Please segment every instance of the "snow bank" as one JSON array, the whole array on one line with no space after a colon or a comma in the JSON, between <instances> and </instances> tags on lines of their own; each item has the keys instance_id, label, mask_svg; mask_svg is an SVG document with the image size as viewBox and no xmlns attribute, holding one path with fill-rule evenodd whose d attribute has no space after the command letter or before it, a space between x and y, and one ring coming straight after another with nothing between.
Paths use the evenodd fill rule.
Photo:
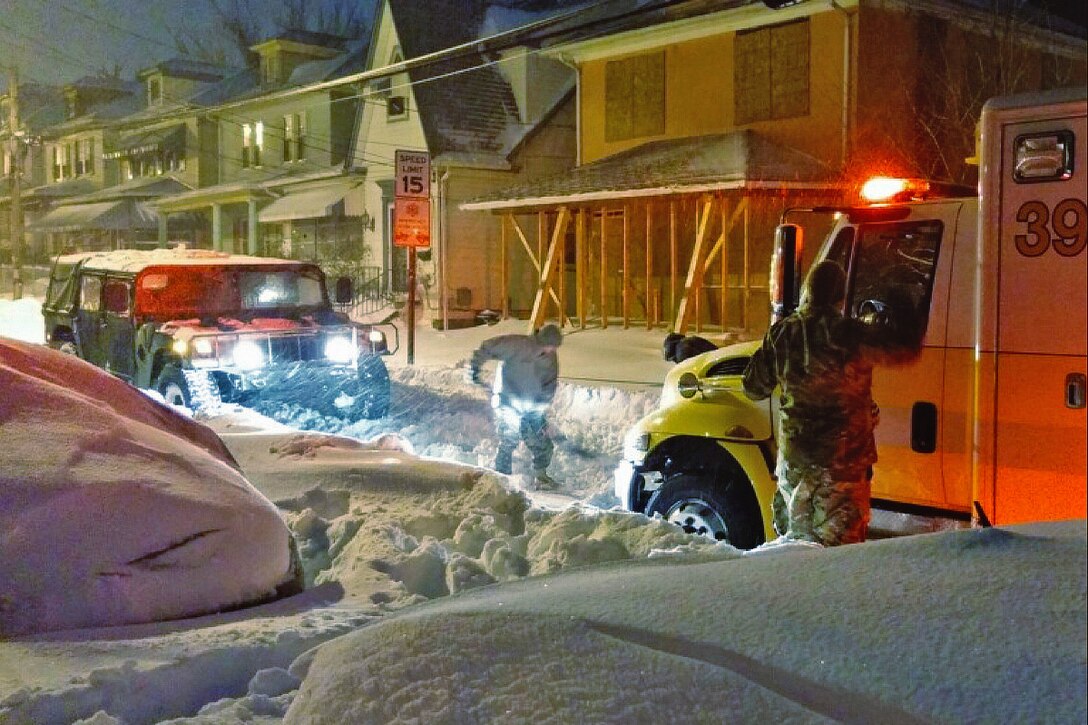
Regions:
<instances>
[{"instance_id":1,"label":"snow bank","mask_svg":"<svg viewBox=\"0 0 1088 725\"><path fill-rule=\"evenodd\" d=\"M172 619L235 606L274 595L279 587L293 586L289 533L274 506L248 483L217 436L210 430L145 397L129 385L77 359L42 347L0 339L0 422L3 428L4 459L0 475L0 635Z\"/></svg>"},{"instance_id":2,"label":"snow bank","mask_svg":"<svg viewBox=\"0 0 1088 725\"><path fill-rule=\"evenodd\" d=\"M715 551L722 555L736 555L735 550L680 532L676 527L635 514L566 504L559 512L532 507L529 498L508 478L478 467L414 456L407 443L389 433L365 443L351 438L321 433L294 432L222 434L252 481L281 507L298 541L308 583L315 585L335 583L344 588L346 601L382 612L481 586L584 565L650 556L651 552L670 549Z\"/></svg>"},{"instance_id":3,"label":"snow bank","mask_svg":"<svg viewBox=\"0 0 1088 725\"><path fill-rule=\"evenodd\" d=\"M1084 642L1085 522L931 534L826 550L805 548L719 561L627 562L505 584L414 608L321 646L312 660L296 663L304 682L286 716L285 723L530 722L672 722L680 712L693 721L996 722L1084 722L1086 715Z\"/></svg>"}]
</instances>

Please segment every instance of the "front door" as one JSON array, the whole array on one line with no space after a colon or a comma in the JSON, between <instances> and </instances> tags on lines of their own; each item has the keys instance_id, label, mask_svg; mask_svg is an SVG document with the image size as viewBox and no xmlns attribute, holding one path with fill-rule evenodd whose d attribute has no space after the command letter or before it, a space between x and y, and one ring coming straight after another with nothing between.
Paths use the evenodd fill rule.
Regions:
<instances>
[{"instance_id":1,"label":"front door","mask_svg":"<svg viewBox=\"0 0 1088 725\"><path fill-rule=\"evenodd\" d=\"M130 381L134 373L134 325L132 317L132 283L128 279L106 278L103 290L103 306L102 325L105 353L105 369Z\"/></svg>"},{"instance_id":2,"label":"front door","mask_svg":"<svg viewBox=\"0 0 1088 725\"><path fill-rule=\"evenodd\" d=\"M105 336L102 304L103 276L85 274L80 278L79 299L73 322L79 351L82 358L100 367L104 367L106 360L104 345Z\"/></svg>"},{"instance_id":3,"label":"front door","mask_svg":"<svg viewBox=\"0 0 1088 725\"><path fill-rule=\"evenodd\" d=\"M849 275L847 312L854 316L883 312L898 320L906 339L924 339L919 357L906 364L878 363L873 376L873 397L879 408L879 423L875 431L879 459L874 469L873 498L928 507L948 508L965 504L949 491L944 477L941 441L944 414L943 395L946 348L947 299L951 264L951 241L955 236L961 203L924 206L924 213L905 221L864 223L856 228L844 260ZM950 248L942 252L942 240Z\"/></svg>"}]
</instances>

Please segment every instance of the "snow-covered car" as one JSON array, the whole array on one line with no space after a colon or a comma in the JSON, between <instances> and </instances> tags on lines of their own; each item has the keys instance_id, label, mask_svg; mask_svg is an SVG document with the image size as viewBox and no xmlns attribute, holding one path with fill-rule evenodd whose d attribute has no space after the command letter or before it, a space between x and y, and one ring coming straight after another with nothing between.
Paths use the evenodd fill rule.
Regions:
<instances>
[{"instance_id":1,"label":"snow-covered car","mask_svg":"<svg viewBox=\"0 0 1088 725\"><path fill-rule=\"evenodd\" d=\"M291 595L303 589L303 571L294 538L276 507L246 480L232 454L212 430L83 361L36 345L0 338L0 419L4 436L0 454L0 638L27 633L167 620L230 609Z\"/></svg>"},{"instance_id":2,"label":"snow-covered car","mask_svg":"<svg viewBox=\"0 0 1088 725\"><path fill-rule=\"evenodd\" d=\"M316 265L298 261L228 254L209 250L165 249L82 253L60 256L54 262L43 310L47 343L57 349L74 354L142 388L158 390L169 403L194 408L218 401L243 401L260 393L289 398L294 390L307 399L296 401L327 414L348 418L380 418L388 413L390 378L381 356L392 352L385 331L378 326L355 323L332 307L323 272ZM337 296L350 299L350 282L337 280Z\"/></svg>"}]
</instances>

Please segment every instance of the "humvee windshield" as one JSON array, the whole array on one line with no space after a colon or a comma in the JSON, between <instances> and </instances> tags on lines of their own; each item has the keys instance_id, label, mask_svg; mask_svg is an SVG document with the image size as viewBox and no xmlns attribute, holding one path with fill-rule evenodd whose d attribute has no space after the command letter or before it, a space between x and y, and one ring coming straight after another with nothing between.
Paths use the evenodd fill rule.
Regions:
<instances>
[{"instance_id":1,"label":"humvee windshield","mask_svg":"<svg viewBox=\"0 0 1088 725\"><path fill-rule=\"evenodd\" d=\"M174 267L163 266L147 270L140 276L137 288L137 314L162 319L176 319L186 317L231 316L251 317L261 313L273 311L277 314L311 311L327 304L320 270L310 267L293 268L213 267L208 266Z\"/></svg>"}]
</instances>

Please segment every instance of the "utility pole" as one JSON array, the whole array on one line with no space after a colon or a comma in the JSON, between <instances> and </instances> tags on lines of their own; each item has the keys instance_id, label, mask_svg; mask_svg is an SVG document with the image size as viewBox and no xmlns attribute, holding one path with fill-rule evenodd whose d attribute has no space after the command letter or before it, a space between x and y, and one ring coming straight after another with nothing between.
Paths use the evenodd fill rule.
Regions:
<instances>
[{"instance_id":1,"label":"utility pole","mask_svg":"<svg viewBox=\"0 0 1088 725\"><path fill-rule=\"evenodd\" d=\"M15 66L9 66L7 70L9 105L9 146L11 154L10 215L10 239L13 273L13 284L12 299L16 300L21 299L23 292L22 263L24 241L23 218L21 199L21 181L24 150L23 140L19 134L18 85L18 75Z\"/></svg>"}]
</instances>

